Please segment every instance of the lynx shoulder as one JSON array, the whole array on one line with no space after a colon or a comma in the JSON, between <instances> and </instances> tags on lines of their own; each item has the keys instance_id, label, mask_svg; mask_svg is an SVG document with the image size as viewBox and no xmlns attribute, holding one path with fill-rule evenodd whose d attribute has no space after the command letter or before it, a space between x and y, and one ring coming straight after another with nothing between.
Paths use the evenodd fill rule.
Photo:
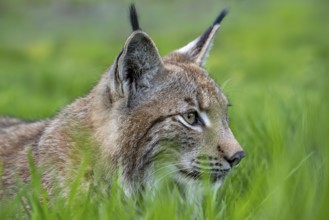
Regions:
<instances>
[{"instance_id":1,"label":"lynx shoulder","mask_svg":"<svg viewBox=\"0 0 329 220\"><path fill-rule=\"evenodd\" d=\"M173 171L172 179L181 184L192 184L199 181L201 174L210 171L212 183L220 185L227 174L244 156L244 152L230 130L227 118L228 99L203 67L215 36L226 13L225 9L221 12L212 25L201 35L183 47L161 58L153 40L140 28L135 8L132 4L130 11L130 18L133 30L111 67L103 75L97 84L87 96L78 99L64 109L55 117L46 121L28 122L11 118L0 118L0 161L2 168L2 178L0 193L12 193L15 189L15 183L18 177L25 182L30 182L29 153L38 168L42 171L42 184L50 193L56 183L65 188L75 177L84 159L84 153L88 152L88 176L81 184L86 188L100 176L111 176L120 169L122 185L128 191L133 191L142 185L149 184L154 177L156 166L162 155L166 155L160 164L171 167Z\"/></svg>"}]
</instances>

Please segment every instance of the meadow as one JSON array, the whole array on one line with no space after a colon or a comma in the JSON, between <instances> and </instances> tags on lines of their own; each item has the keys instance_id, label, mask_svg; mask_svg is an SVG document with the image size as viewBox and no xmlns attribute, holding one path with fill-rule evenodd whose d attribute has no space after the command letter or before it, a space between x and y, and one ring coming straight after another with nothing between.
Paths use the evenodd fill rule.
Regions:
<instances>
[{"instance_id":1,"label":"meadow","mask_svg":"<svg viewBox=\"0 0 329 220\"><path fill-rule=\"evenodd\" d=\"M215 192L206 187L203 203L197 208L186 201L175 187L161 186L154 196L147 192L140 198L131 199L124 197L119 185L113 184L110 197L92 199L87 195L81 198L72 192L67 201L54 197L50 204L40 201L39 197L47 197L39 186L37 171L30 185L15 198L0 202L0 219L196 219L328 219L329 189L329 137L329 104L328 100L329 88L329 2L325 0L298 0L258 1L254 0L214 1L178 0L164 1L141 0L136 2L142 28L154 39L162 56L186 44L205 30L223 7L228 6L230 11L218 33L206 66L213 78L219 83L233 105L229 111L232 130L247 154L240 165L228 177L221 188ZM128 20L128 1L89 1L85 0L65 1L43 1L35 0L27 2L5 0L0 3L0 114L33 120L52 117L62 108L78 97L88 93L100 76L113 62L131 31ZM26 202L31 207L26 210Z\"/></svg>"}]
</instances>

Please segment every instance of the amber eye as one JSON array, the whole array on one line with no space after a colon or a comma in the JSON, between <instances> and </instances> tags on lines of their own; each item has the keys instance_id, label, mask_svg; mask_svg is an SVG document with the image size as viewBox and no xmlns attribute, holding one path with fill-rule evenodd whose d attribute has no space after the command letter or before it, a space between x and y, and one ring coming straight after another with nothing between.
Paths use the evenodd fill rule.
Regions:
<instances>
[{"instance_id":1,"label":"amber eye","mask_svg":"<svg viewBox=\"0 0 329 220\"><path fill-rule=\"evenodd\" d=\"M182 115L184 119L188 124L192 125L196 125L198 122L198 116L196 112L188 112L190 113L186 113Z\"/></svg>"}]
</instances>

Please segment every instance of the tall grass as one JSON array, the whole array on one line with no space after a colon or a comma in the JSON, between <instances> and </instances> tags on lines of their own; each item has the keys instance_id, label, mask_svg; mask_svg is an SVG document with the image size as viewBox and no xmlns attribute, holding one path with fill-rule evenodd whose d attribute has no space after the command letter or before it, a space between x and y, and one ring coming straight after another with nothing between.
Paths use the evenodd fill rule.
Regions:
<instances>
[{"instance_id":1,"label":"tall grass","mask_svg":"<svg viewBox=\"0 0 329 220\"><path fill-rule=\"evenodd\" d=\"M328 162L329 149L328 142L329 121L328 90L329 55L328 2L319 0L285 1L236 1L226 2L172 1L165 3L144 0L136 3L141 15L142 26L151 35L163 54L183 45L194 38L205 29L223 5L228 4L231 10L218 35L207 65L209 72L221 86L233 104L229 113L233 132L245 150L247 155L238 168L232 172L218 191L214 191L205 185L203 203L197 207L188 202L178 187L164 180L155 192L145 191L144 195L131 198L125 197L118 183L113 180L110 196L73 193L66 200L55 195L51 200L40 187L37 169L30 185L23 186L16 197L0 202L0 219L14 218L49 219L234 219L326 219L329 213L326 205L329 201ZM57 111L75 98L88 92L100 75L113 61L129 32L127 20L122 14L127 4L101 1L94 3L80 0L75 3L55 2L42 3L35 1L33 5L17 4L13 1L2 1L0 19L0 113L33 119L53 116Z\"/></svg>"}]
</instances>

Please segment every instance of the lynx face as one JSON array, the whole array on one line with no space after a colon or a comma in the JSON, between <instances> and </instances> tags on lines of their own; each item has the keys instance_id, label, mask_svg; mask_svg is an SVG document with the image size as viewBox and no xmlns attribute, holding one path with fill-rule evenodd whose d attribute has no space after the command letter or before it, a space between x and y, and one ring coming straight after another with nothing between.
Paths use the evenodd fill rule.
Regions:
<instances>
[{"instance_id":1,"label":"lynx face","mask_svg":"<svg viewBox=\"0 0 329 220\"><path fill-rule=\"evenodd\" d=\"M234 165L238 164L244 155L243 151L238 143L235 139L228 125L227 109L229 105L227 98L213 80L211 80L205 70L190 63L180 67L181 71L177 74L184 87L181 87L181 93L176 95L181 98L177 102L176 114L170 111L172 115L170 123L173 131L175 131L177 145L173 146L178 153L176 167L179 174L179 180L188 180L200 178L201 174L205 173L209 174L214 182L221 181ZM184 80L189 83L183 84Z\"/></svg>"},{"instance_id":2,"label":"lynx face","mask_svg":"<svg viewBox=\"0 0 329 220\"><path fill-rule=\"evenodd\" d=\"M229 102L217 84L211 79L206 71L202 66L210 48L215 34L226 12L225 10L218 16L213 24L206 32L186 46L162 58L160 56L155 45L149 36L139 28L134 8L131 11L132 25L134 31L127 41L124 48L109 72L109 86L112 102L117 103L112 111L118 112L114 120L116 125L120 123L117 133L115 148L112 152L116 151L120 162L123 166L123 175L126 181L133 183L141 180L145 182L152 178L161 167L154 167L160 158L164 158L161 165L170 167L173 174L177 181L185 183L197 180L205 173L209 175L214 183L220 183L226 175L244 156L244 152L232 133L229 127L227 112Z\"/></svg>"},{"instance_id":3,"label":"lynx face","mask_svg":"<svg viewBox=\"0 0 329 220\"><path fill-rule=\"evenodd\" d=\"M199 179L202 173L210 174L212 181L220 183L233 166L239 163L244 154L240 146L234 137L228 125L228 120L227 111L229 104L228 100L220 89L213 80L209 78L208 73L203 69L189 61L176 63L175 59L184 56L178 53L173 53L164 58L164 69L160 72L161 76L160 78L155 77L150 83L150 88L146 88L130 100L130 114L126 115L127 120L126 123L139 124L139 128L143 134L139 146L136 146L139 150L140 155L136 157L141 159L135 163L132 155L125 163L132 164L128 170L135 170L128 175L132 175L141 171L147 173L147 169L151 169L151 164L161 157L161 154L166 155L165 160L162 166L171 166L171 170L177 174L175 175L178 181L188 182ZM141 117L145 117L142 121L136 122L132 122ZM162 167L160 166L151 171L152 174ZM153 178L148 175L143 178ZM144 97L143 101L140 100Z\"/></svg>"}]
</instances>

